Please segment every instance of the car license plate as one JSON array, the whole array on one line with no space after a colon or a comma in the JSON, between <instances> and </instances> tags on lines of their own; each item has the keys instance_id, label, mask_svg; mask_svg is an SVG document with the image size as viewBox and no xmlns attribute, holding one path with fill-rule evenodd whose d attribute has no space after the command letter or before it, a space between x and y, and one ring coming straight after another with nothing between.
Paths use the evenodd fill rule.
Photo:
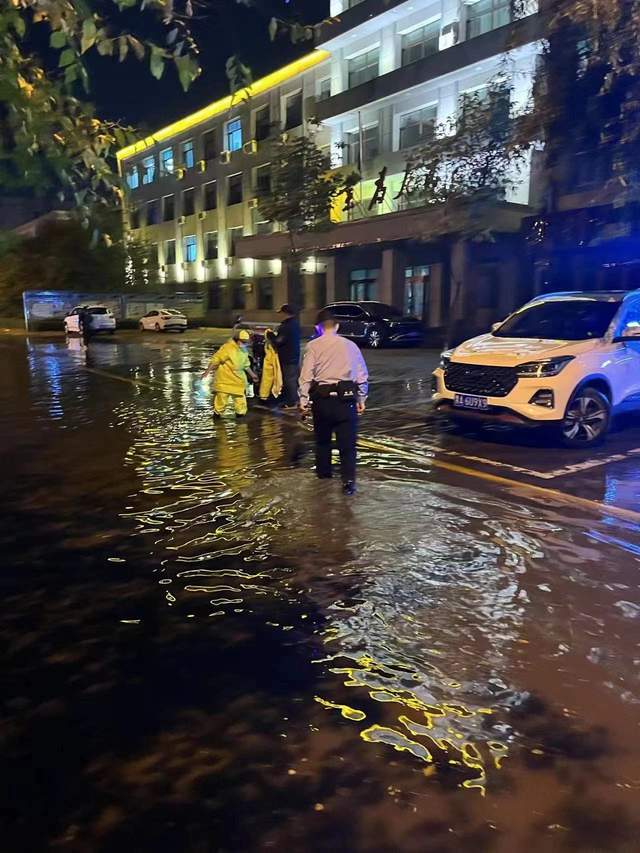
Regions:
<instances>
[{"instance_id":1,"label":"car license plate","mask_svg":"<svg viewBox=\"0 0 640 853\"><path fill-rule=\"evenodd\" d=\"M487 410L489 407L487 398L478 396L463 394L456 394L454 398L454 406L460 408L480 410Z\"/></svg>"}]
</instances>

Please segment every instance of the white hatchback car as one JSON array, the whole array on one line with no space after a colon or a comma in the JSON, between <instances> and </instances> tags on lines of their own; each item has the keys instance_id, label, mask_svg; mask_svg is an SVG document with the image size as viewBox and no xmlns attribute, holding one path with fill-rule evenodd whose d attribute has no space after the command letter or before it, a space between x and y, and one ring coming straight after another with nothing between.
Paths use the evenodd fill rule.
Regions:
<instances>
[{"instance_id":1,"label":"white hatchback car","mask_svg":"<svg viewBox=\"0 0 640 853\"><path fill-rule=\"evenodd\" d=\"M104 333L114 334L116 329L116 320L110 308L103 305L94 305L88 304L75 307L64 319L65 332L68 334L80 334L82 331L81 325L83 318L88 318L89 322L89 331L91 334Z\"/></svg>"},{"instance_id":2,"label":"white hatchback car","mask_svg":"<svg viewBox=\"0 0 640 853\"><path fill-rule=\"evenodd\" d=\"M537 297L501 323L495 324L491 333L471 339L442 355L440 365L433 374L434 401L437 409L453 418L526 426L551 425L556 428L563 443L570 447L588 447L602 440L609 429L612 414L629 409L640 409L640 291L625 291L553 293Z\"/></svg>"},{"instance_id":3,"label":"white hatchback car","mask_svg":"<svg viewBox=\"0 0 640 853\"><path fill-rule=\"evenodd\" d=\"M139 320L139 327L141 331L152 330L157 332L174 330L175 331L184 332L188 325L187 317L182 313L176 310L161 308L163 309L151 310Z\"/></svg>"}]
</instances>

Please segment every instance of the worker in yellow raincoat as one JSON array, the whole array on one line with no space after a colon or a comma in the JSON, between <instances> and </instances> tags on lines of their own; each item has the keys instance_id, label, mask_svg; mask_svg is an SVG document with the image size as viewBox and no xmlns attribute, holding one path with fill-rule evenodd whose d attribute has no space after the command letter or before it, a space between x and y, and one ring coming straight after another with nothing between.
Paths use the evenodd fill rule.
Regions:
<instances>
[{"instance_id":1,"label":"worker in yellow raincoat","mask_svg":"<svg viewBox=\"0 0 640 853\"><path fill-rule=\"evenodd\" d=\"M245 330L238 330L231 339L224 344L212 357L206 370L202 375L202 380L215 370L214 388L215 393L214 402L214 415L221 417L231 400L235 411L236 416L244 416L247 412L246 390L248 379L257 383L257 378L251 369L248 351L250 336L249 332Z\"/></svg>"},{"instance_id":2,"label":"worker in yellow raincoat","mask_svg":"<svg viewBox=\"0 0 640 853\"><path fill-rule=\"evenodd\" d=\"M279 358L274 341L275 336L271 329L266 331L265 338L265 350L262 373L259 389L259 395L261 400L266 401L271 396L277 400L282 392L283 384L283 376Z\"/></svg>"}]
</instances>

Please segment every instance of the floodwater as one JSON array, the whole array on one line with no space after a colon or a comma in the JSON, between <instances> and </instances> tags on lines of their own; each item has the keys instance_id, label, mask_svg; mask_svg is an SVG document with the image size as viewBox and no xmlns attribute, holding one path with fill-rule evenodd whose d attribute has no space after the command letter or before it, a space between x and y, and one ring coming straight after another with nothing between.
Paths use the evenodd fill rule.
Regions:
<instances>
[{"instance_id":1,"label":"floodwater","mask_svg":"<svg viewBox=\"0 0 640 853\"><path fill-rule=\"evenodd\" d=\"M635 429L615 435L595 460L500 437L447 436L427 421L430 353L367 353L375 383L362 432L379 442L361 451L360 494L344 499L336 483L314 480L308 435L292 418L256 411L245 420L212 422L210 393L198 378L213 344L205 333L179 337L125 335L84 348L60 338L0 339L0 426L4 472L0 632L3 685L0 735L3 788L3 850L14 853L54 850L200 853L262 850L321 851L638 851L640 780L640 526L612 508L639 509ZM514 478L515 465L542 474L574 466L570 477L535 482L599 501L602 509L539 497L429 464L454 458Z\"/></svg>"}]
</instances>

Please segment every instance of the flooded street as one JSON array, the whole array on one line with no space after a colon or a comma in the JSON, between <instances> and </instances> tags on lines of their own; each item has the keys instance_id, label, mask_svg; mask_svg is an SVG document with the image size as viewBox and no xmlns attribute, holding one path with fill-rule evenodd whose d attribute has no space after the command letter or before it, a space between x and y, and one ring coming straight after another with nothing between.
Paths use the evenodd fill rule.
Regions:
<instances>
[{"instance_id":1,"label":"flooded street","mask_svg":"<svg viewBox=\"0 0 640 853\"><path fill-rule=\"evenodd\" d=\"M3 851L33 853L41 850L196 853L265 850L424 852L438 851L638 851L640 783L640 423L622 423L603 448L589 454L549 447L538 437L454 432L434 420L429 408L432 351L364 352L373 378L369 410L361 422L360 493L345 499L336 483L314 479L310 435L293 417L256 409L244 420L213 421L210 390L198 379L217 339L204 331L176 337L127 333L83 347L60 338L0 338L0 429L4 472L0 630L3 678L0 761L5 782Z\"/></svg>"}]
</instances>

